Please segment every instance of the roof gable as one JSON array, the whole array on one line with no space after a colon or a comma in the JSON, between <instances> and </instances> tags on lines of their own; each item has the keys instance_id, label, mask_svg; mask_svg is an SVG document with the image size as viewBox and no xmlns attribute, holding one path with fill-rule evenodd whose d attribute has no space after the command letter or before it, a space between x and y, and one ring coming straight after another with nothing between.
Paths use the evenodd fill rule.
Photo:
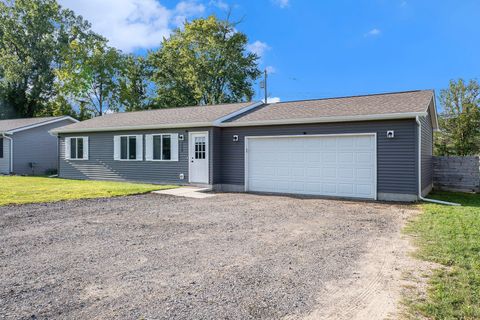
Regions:
<instances>
[{"instance_id":1,"label":"roof gable","mask_svg":"<svg viewBox=\"0 0 480 320\"><path fill-rule=\"evenodd\" d=\"M78 120L74 119L69 116L60 116L58 117L42 117L26 118L14 119L0 120L0 133L12 133L20 131L26 130L40 126L46 125L52 123L65 120L70 120L73 122L78 122Z\"/></svg>"}]
</instances>

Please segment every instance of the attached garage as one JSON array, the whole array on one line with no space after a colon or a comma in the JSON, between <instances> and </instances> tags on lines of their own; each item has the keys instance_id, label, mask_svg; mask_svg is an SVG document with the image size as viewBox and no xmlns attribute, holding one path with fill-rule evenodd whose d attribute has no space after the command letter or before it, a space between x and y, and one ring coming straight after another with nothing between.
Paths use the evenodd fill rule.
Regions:
<instances>
[{"instance_id":1,"label":"attached garage","mask_svg":"<svg viewBox=\"0 0 480 320\"><path fill-rule=\"evenodd\" d=\"M352 198L376 199L376 133L371 133L361 134L290 136L246 137L245 159L246 175L246 191L332 196L336 196Z\"/></svg>"}]
</instances>

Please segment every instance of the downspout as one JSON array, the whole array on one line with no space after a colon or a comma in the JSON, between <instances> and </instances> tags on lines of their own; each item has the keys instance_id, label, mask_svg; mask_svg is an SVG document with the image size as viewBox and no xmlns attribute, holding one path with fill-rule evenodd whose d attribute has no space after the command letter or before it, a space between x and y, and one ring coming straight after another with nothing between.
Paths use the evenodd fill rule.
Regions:
<instances>
[{"instance_id":1,"label":"downspout","mask_svg":"<svg viewBox=\"0 0 480 320\"><path fill-rule=\"evenodd\" d=\"M416 122L418 126L418 198L423 201L435 203L440 204L455 206L461 206L459 205L461 204L444 201L426 198L425 199L422 195L421 172L422 174L421 167L421 153L422 149L421 148L422 138L421 123L419 119L419 116L416 116Z\"/></svg>"},{"instance_id":2,"label":"downspout","mask_svg":"<svg viewBox=\"0 0 480 320\"><path fill-rule=\"evenodd\" d=\"M2 137L9 140L10 142L9 147L10 145L10 173L13 173L13 138L10 137L6 135L7 134L2 132Z\"/></svg>"}]
</instances>

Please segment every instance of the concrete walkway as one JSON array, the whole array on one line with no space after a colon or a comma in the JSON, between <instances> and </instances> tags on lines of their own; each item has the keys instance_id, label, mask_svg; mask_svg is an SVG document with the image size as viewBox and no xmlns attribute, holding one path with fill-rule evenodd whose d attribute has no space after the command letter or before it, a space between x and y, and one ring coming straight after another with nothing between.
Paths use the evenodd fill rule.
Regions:
<instances>
[{"instance_id":1,"label":"concrete walkway","mask_svg":"<svg viewBox=\"0 0 480 320\"><path fill-rule=\"evenodd\" d=\"M208 188L196 187L187 186L189 187L183 187L171 189L156 191L151 192L153 193L160 194L164 194L182 197L195 198L199 199L206 198L214 197L215 195L214 194L206 193L204 192L210 191L212 190Z\"/></svg>"}]
</instances>

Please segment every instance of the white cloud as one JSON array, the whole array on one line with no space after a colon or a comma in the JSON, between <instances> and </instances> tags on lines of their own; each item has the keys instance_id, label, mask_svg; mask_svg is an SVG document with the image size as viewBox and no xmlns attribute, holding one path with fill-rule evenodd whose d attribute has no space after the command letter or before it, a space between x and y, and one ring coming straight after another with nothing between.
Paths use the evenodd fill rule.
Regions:
<instances>
[{"instance_id":1,"label":"white cloud","mask_svg":"<svg viewBox=\"0 0 480 320\"><path fill-rule=\"evenodd\" d=\"M92 23L92 29L96 32L104 36L109 40L109 44L117 48L130 53L136 49L149 49L158 46L164 37L168 37L173 27L178 26L179 22L191 17L200 15L204 13L205 7L195 1L182 1L174 8L170 10L155 0L104 0L100 1L96 0L59 0L60 4L65 7L71 9Z\"/></svg>"},{"instance_id":2,"label":"white cloud","mask_svg":"<svg viewBox=\"0 0 480 320\"><path fill-rule=\"evenodd\" d=\"M247 45L247 50L258 55L260 57L262 57L266 51L270 49L270 47L265 43L257 40L253 43Z\"/></svg>"},{"instance_id":3,"label":"white cloud","mask_svg":"<svg viewBox=\"0 0 480 320\"><path fill-rule=\"evenodd\" d=\"M230 6L225 2L221 0L211 0L209 3L210 6L213 6L225 11L229 10L230 8Z\"/></svg>"},{"instance_id":4,"label":"white cloud","mask_svg":"<svg viewBox=\"0 0 480 320\"><path fill-rule=\"evenodd\" d=\"M271 0L273 3L283 9L284 8L288 7L289 5L289 0Z\"/></svg>"},{"instance_id":5,"label":"white cloud","mask_svg":"<svg viewBox=\"0 0 480 320\"><path fill-rule=\"evenodd\" d=\"M205 11L205 6L202 4L198 3L195 1L182 1L177 4L175 8L175 15L173 23L177 26L181 26L189 17L198 16L204 13Z\"/></svg>"},{"instance_id":6,"label":"white cloud","mask_svg":"<svg viewBox=\"0 0 480 320\"><path fill-rule=\"evenodd\" d=\"M372 37L377 36L381 34L381 30L376 28L372 29L363 35L366 37Z\"/></svg>"},{"instance_id":7,"label":"white cloud","mask_svg":"<svg viewBox=\"0 0 480 320\"><path fill-rule=\"evenodd\" d=\"M267 97L267 103L277 103L281 101L280 97ZM261 100L264 102L264 99Z\"/></svg>"}]
</instances>

